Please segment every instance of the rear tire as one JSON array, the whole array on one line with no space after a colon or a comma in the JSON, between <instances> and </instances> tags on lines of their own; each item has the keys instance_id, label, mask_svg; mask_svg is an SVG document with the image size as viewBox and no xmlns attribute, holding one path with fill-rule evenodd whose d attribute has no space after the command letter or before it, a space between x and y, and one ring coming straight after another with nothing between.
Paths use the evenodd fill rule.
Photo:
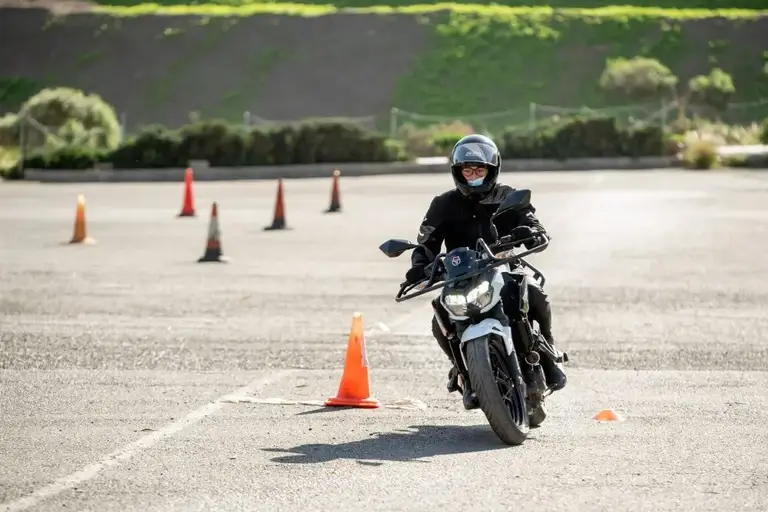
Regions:
<instances>
[{"instance_id":1,"label":"rear tire","mask_svg":"<svg viewBox=\"0 0 768 512\"><path fill-rule=\"evenodd\" d=\"M522 380L520 375L513 374L513 370L509 368L503 357L503 343L497 343L488 336L471 341L467 346L467 365L473 391L476 395L481 408L494 432L505 444L520 445L526 440L529 429L524 391L519 384ZM512 382L504 382L507 378Z\"/></svg>"}]
</instances>

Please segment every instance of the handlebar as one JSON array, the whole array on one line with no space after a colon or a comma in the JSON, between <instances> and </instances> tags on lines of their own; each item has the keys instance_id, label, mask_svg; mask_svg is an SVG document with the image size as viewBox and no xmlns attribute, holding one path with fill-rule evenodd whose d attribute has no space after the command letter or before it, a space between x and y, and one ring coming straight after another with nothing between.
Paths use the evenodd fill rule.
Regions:
<instances>
[{"instance_id":1,"label":"handlebar","mask_svg":"<svg viewBox=\"0 0 768 512\"><path fill-rule=\"evenodd\" d=\"M482 238L478 239L478 243L487 254L493 263L475 271L447 281L433 282L438 274L438 269L446 253L440 253L428 267L434 265L430 276L412 284L405 282L400 284L400 289L395 297L397 303L414 298L448 285L483 273L489 269L504 265L516 260L533 271L535 279L540 278L542 287L546 280L541 272L532 265L523 259L523 257L534 253L540 252L548 246L550 241L549 237L543 234L537 234L545 238L543 243L522 253L500 258L495 256L492 249L511 245L517 246L534 239L536 235L525 239L502 242L508 235L489 246ZM405 295L410 291L420 286L419 292Z\"/></svg>"}]
</instances>

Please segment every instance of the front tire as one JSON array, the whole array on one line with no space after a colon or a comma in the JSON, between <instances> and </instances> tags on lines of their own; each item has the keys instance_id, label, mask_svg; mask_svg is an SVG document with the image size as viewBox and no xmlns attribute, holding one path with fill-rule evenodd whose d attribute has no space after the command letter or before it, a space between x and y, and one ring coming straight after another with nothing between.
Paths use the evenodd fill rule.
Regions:
<instances>
[{"instance_id":1,"label":"front tire","mask_svg":"<svg viewBox=\"0 0 768 512\"><path fill-rule=\"evenodd\" d=\"M473 390L492 429L505 444L520 445L526 440L529 429L524 390L521 385L522 377L507 366L503 344L487 336L471 341L467 347L467 366Z\"/></svg>"}]
</instances>

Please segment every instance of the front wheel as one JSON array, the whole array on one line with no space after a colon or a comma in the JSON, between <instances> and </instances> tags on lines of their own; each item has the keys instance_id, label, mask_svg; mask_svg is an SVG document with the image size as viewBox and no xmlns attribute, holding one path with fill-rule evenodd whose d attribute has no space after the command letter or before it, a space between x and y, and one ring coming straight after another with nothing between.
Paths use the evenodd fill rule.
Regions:
<instances>
[{"instance_id":1,"label":"front wheel","mask_svg":"<svg viewBox=\"0 0 768 512\"><path fill-rule=\"evenodd\" d=\"M511 445L520 445L526 440L529 429L528 415L521 375L516 374L507 364L502 342L487 336L469 342L467 349L467 365L471 383L481 408L495 433L504 442Z\"/></svg>"}]
</instances>

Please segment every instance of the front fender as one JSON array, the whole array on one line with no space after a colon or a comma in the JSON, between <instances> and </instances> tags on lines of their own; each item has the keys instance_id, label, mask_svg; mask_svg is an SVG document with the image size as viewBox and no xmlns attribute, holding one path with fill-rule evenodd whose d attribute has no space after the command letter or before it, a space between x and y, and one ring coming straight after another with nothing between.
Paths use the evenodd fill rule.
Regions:
<instances>
[{"instance_id":1,"label":"front fender","mask_svg":"<svg viewBox=\"0 0 768 512\"><path fill-rule=\"evenodd\" d=\"M461 342L462 345L476 339L494 334L500 336L503 340L507 351L507 355L511 355L514 350L514 346L512 340L511 328L507 326L503 326L499 320L492 318L487 318L478 323L470 326L462 333Z\"/></svg>"}]
</instances>

